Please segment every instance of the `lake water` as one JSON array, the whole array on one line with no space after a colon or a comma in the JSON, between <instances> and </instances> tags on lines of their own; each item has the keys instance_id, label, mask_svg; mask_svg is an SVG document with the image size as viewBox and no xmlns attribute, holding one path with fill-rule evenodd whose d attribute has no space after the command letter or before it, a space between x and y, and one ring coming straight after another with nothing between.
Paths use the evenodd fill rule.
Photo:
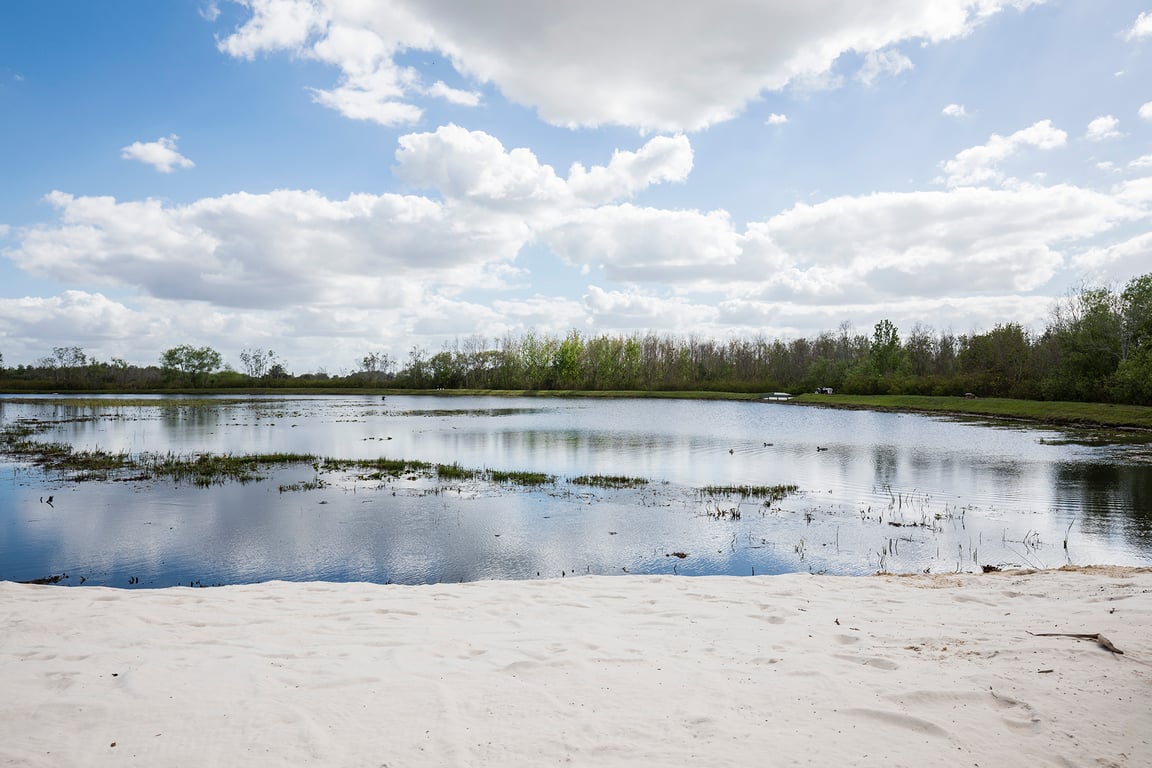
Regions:
<instances>
[{"instance_id":1,"label":"lake water","mask_svg":"<svg viewBox=\"0 0 1152 768\"><path fill-rule=\"evenodd\" d=\"M207 487L144 479L86 481L6 460L0 463L0 579L21 580L68 574L60 583L155 586L256 582L272 579L419 583L500 578L564 577L589 573L765 574L798 571L841 573L978 570L982 565L1043 567L1097 563L1152 565L1152 455L1148 435L1107 443L1051 429L1016 427L917 415L835 410L774 403L672 400L366 396L217 398L86 398L0 396L0 427L33 418L53 424L35 440L68 443L77 450L239 454L292 452L347 459L391 458L460 465L467 468L548 473L556 482L533 488L481 480L445 481L424 477L360 480L354 472L317 473L308 463L272 470L264 481ZM767 505L754 498L702 491L706 486L796 484L801 492ZM614 489L572 484L572 477L598 474L645 478L642 488ZM326 484L310 491L281 488L320 479Z\"/></svg>"}]
</instances>

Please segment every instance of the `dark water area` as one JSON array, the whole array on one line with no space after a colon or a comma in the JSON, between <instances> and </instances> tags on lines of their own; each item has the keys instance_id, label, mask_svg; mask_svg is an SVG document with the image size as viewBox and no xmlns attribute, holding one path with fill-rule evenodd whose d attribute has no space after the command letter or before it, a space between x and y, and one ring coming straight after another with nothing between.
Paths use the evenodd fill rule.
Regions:
<instances>
[{"instance_id":1,"label":"dark water area","mask_svg":"<svg viewBox=\"0 0 1152 768\"><path fill-rule=\"evenodd\" d=\"M556 480L539 486L419 475L367 478L355 471L318 472L309 461L268 471L262 481L207 486L138 477L80 480L67 471L47 472L10 458L0 461L0 580L27 580L67 574L59 583L149 587L246 583L275 579L420 583L638 573L751 575L804 571L837 573L973 571L985 566L1055 567L1066 564L1152 565L1152 436L1117 438L919 415L808 408L780 403L448 397L38 398L0 396L0 428L33 420L52 423L32 439L112 452L247 454L289 452L344 459L406 459L478 469L546 473ZM707 489L711 486L770 486L795 483L800 492L773 502ZM583 475L623 475L648 481L635 488L607 488L571 482Z\"/></svg>"}]
</instances>

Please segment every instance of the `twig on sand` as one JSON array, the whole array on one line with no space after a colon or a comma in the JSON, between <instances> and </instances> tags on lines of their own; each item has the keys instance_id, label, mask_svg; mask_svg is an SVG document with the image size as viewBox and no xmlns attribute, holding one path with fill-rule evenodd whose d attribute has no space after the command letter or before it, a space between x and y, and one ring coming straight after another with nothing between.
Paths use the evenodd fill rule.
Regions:
<instances>
[{"instance_id":1,"label":"twig on sand","mask_svg":"<svg viewBox=\"0 0 1152 768\"><path fill-rule=\"evenodd\" d=\"M1057 636L1069 637L1086 640L1092 640L1105 649L1115 654L1123 655L1123 651L1117 648L1103 635L1099 633L1036 633L1028 632L1028 634L1035 636L1042 636L1046 637Z\"/></svg>"}]
</instances>

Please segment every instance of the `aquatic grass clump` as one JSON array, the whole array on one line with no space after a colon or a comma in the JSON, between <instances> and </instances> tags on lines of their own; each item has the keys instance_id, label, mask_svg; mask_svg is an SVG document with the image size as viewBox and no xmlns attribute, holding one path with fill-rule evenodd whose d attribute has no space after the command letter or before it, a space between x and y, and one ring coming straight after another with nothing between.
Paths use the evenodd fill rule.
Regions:
<instances>
[{"instance_id":1,"label":"aquatic grass clump","mask_svg":"<svg viewBox=\"0 0 1152 768\"><path fill-rule=\"evenodd\" d=\"M222 484L229 481L245 483L263 479L262 470L278 465L308 464L315 462L316 457L309 454L282 453L243 455L198 453L189 455L169 454L145 454L140 457L138 466L154 476L169 478L178 482L188 482L201 487Z\"/></svg>"},{"instance_id":2,"label":"aquatic grass clump","mask_svg":"<svg viewBox=\"0 0 1152 768\"><path fill-rule=\"evenodd\" d=\"M78 451L66 443L47 443L26 439L30 435L48 428L28 425L13 425L0 434L0 443L4 454L15 458L29 461L47 471L74 472L81 474L75 480L106 479L110 472L132 468L135 462L127 452L114 453L98 449Z\"/></svg>"},{"instance_id":3,"label":"aquatic grass clump","mask_svg":"<svg viewBox=\"0 0 1152 768\"><path fill-rule=\"evenodd\" d=\"M645 478L616 475L583 475L570 479L571 484L610 488L631 488L642 487L648 484L649 480Z\"/></svg>"},{"instance_id":4,"label":"aquatic grass clump","mask_svg":"<svg viewBox=\"0 0 1152 768\"><path fill-rule=\"evenodd\" d=\"M555 476L537 472L519 471L504 471L492 470L489 476L492 482L497 483L504 483L529 486L534 486L550 484L555 482Z\"/></svg>"},{"instance_id":5,"label":"aquatic grass clump","mask_svg":"<svg viewBox=\"0 0 1152 768\"><path fill-rule=\"evenodd\" d=\"M385 474L397 476L410 472L426 472L434 466L430 463L416 460L392 459L382 457L374 459L353 460L350 465L359 469L370 469Z\"/></svg>"},{"instance_id":6,"label":"aquatic grass clump","mask_svg":"<svg viewBox=\"0 0 1152 768\"><path fill-rule=\"evenodd\" d=\"M279 485L279 493L292 492L300 492L321 489L327 487L328 483L320 478L313 478L315 479Z\"/></svg>"},{"instance_id":7,"label":"aquatic grass clump","mask_svg":"<svg viewBox=\"0 0 1152 768\"><path fill-rule=\"evenodd\" d=\"M768 485L742 485L706 486L700 489L702 494L714 496L719 495L737 495L743 498L755 498L762 499L769 504L774 503L799 492L799 487L794 484Z\"/></svg>"},{"instance_id":8,"label":"aquatic grass clump","mask_svg":"<svg viewBox=\"0 0 1152 768\"><path fill-rule=\"evenodd\" d=\"M459 463L453 463L451 464L436 464L436 471L437 477L441 480L468 480L477 478L483 474L479 471L462 467Z\"/></svg>"}]
</instances>

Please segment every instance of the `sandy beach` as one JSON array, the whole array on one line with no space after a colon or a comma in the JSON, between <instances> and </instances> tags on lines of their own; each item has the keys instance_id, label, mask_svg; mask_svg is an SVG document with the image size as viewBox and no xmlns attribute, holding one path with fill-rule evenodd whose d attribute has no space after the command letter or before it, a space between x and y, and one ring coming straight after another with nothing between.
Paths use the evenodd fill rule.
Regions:
<instances>
[{"instance_id":1,"label":"sandy beach","mask_svg":"<svg viewBox=\"0 0 1152 768\"><path fill-rule=\"evenodd\" d=\"M282 582L208 589L127 590L0 584L0 766L545 766L566 764L593 766L1146 766L1152 764L1152 570L1100 569L931 576L611 577L420 586ZM1101 634L1124 654L1115 654L1093 639L1039 633Z\"/></svg>"}]
</instances>

